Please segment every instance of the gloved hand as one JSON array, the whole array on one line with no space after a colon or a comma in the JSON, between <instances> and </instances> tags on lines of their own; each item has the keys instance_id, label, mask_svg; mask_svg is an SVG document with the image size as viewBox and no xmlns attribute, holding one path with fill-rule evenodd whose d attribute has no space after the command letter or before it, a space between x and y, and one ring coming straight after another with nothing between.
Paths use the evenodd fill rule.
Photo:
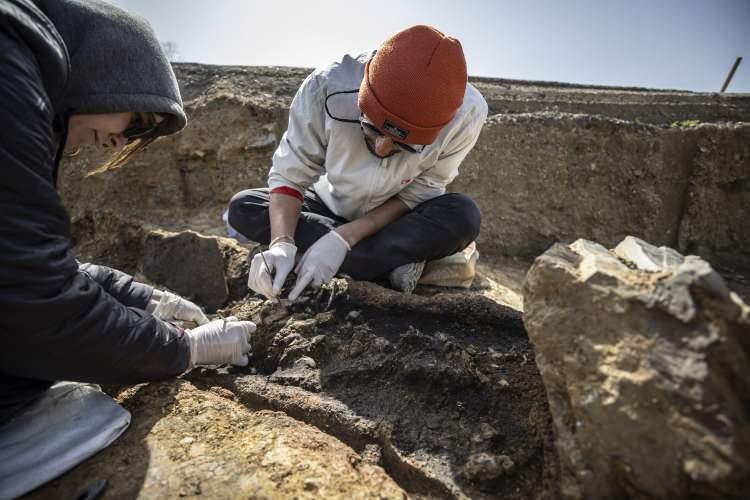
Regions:
<instances>
[{"instance_id":1,"label":"gloved hand","mask_svg":"<svg viewBox=\"0 0 750 500\"><path fill-rule=\"evenodd\" d=\"M250 349L250 336L256 329L256 325L249 321L238 321L234 316L229 318L216 320L191 330L187 330L191 351L191 367L198 365L232 364L245 367L249 361L247 355Z\"/></svg>"},{"instance_id":2,"label":"gloved hand","mask_svg":"<svg viewBox=\"0 0 750 500\"><path fill-rule=\"evenodd\" d=\"M294 287L289 296L289 300L296 300L309 283L316 288L332 279L342 264L351 248L344 238L333 229L317 241L306 251L295 270L298 277Z\"/></svg>"},{"instance_id":3,"label":"gloved hand","mask_svg":"<svg viewBox=\"0 0 750 500\"><path fill-rule=\"evenodd\" d=\"M199 306L186 299L167 291L155 291L154 295L160 293L161 297L152 314L158 318L167 321L173 320L188 321L192 321L200 325L206 324L209 321Z\"/></svg>"},{"instance_id":4,"label":"gloved hand","mask_svg":"<svg viewBox=\"0 0 750 500\"><path fill-rule=\"evenodd\" d=\"M251 262L248 280L248 287L254 291L269 298L276 298L280 293L282 287L288 275L294 266L297 247L293 244L286 242L280 242L274 244L267 250L254 256ZM271 273L274 273L272 282Z\"/></svg>"}]
</instances>

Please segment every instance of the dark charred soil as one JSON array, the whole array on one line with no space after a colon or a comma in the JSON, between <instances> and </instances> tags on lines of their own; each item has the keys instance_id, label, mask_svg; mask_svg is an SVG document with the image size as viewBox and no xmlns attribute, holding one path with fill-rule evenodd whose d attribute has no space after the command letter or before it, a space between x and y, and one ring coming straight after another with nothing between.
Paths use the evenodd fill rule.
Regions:
<instances>
[{"instance_id":1,"label":"dark charred soil","mask_svg":"<svg viewBox=\"0 0 750 500\"><path fill-rule=\"evenodd\" d=\"M545 391L519 313L472 292L440 294L429 297L403 295L369 283L335 280L324 288L306 293L297 304L266 302L253 295L233 303L219 313L257 321L250 368L193 371L190 380L207 388L217 385L231 390L247 405L281 410L340 438L368 460L382 465L403 488L417 496L492 498L557 498L557 464Z\"/></svg>"}]
</instances>

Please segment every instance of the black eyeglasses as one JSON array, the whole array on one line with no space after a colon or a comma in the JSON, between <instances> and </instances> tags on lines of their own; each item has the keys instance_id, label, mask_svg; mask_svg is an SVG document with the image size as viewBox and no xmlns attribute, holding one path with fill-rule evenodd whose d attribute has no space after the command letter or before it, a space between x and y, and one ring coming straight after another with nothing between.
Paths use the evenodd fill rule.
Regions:
<instances>
[{"instance_id":1,"label":"black eyeglasses","mask_svg":"<svg viewBox=\"0 0 750 500\"><path fill-rule=\"evenodd\" d=\"M385 134L374 125L366 119L365 115L361 112L359 122L365 137L373 140L376 138L385 136ZM401 150L410 153L419 154L424 150L425 146L423 145L412 145L400 142L394 140L393 143Z\"/></svg>"},{"instance_id":2,"label":"black eyeglasses","mask_svg":"<svg viewBox=\"0 0 750 500\"><path fill-rule=\"evenodd\" d=\"M131 143L135 140L149 135L160 125L155 121L148 123L144 121L142 117L139 117L132 121L122 133L126 140L127 145Z\"/></svg>"}]
</instances>

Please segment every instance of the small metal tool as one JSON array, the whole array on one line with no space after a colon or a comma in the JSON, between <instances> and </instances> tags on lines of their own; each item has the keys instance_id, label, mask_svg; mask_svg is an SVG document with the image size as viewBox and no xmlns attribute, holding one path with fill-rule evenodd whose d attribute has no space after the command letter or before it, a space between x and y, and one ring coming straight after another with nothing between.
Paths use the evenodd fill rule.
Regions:
<instances>
[{"instance_id":1,"label":"small metal tool","mask_svg":"<svg viewBox=\"0 0 750 500\"><path fill-rule=\"evenodd\" d=\"M268 272L269 276L270 278L271 276L271 271L269 266L263 254L263 252L260 252L260 255L264 263L266 271ZM279 297L275 297L274 299L276 303L281 303Z\"/></svg>"},{"instance_id":2,"label":"small metal tool","mask_svg":"<svg viewBox=\"0 0 750 500\"><path fill-rule=\"evenodd\" d=\"M268 272L269 276L271 275L271 271L263 254L263 252L260 252L260 255L263 261L267 272Z\"/></svg>"}]
</instances>

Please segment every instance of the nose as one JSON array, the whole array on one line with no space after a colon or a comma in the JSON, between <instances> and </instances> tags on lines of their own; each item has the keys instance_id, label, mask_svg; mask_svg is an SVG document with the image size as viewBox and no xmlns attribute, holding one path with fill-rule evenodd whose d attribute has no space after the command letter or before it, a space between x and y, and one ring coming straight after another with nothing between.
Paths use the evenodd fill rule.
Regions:
<instances>
[{"instance_id":1,"label":"nose","mask_svg":"<svg viewBox=\"0 0 750 500\"><path fill-rule=\"evenodd\" d=\"M109 134L105 146L111 147L115 151L121 151L125 146L127 142L123 134L119 133L120 134Z\"/></svg>"},{"instance_id":2,"label":"nose","mask_svg":"<svg viewBox=\"0 0 750 500\"><path fill-rule=\"evenodd\" d=\"M375 149L376 153L380 156L386 156L392 152L394 146L391 138L386 136L380 136L375 139Z\"/></svg>"}]
</instances>

